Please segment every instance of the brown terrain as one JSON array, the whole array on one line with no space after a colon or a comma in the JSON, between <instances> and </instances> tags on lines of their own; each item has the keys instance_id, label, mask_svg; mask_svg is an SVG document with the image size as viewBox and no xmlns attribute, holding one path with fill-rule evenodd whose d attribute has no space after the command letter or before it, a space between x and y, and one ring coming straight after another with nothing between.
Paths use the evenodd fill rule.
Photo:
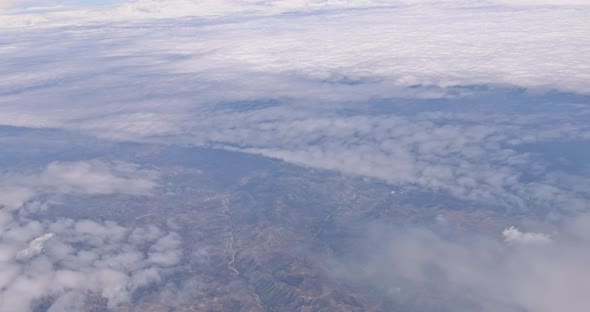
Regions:
<instances>
[{"instance_id":1,"label":"brown terrain","mask_svg":"<svg viewBox=\"0 0 590 312\"><path fill-rule=\"evenodd\" d=\"M153 196L142 198L115 196L65 200L65 204L52 210L53 216L66 215L70 217L114 220L127 226L151 224L166 228L173 228L182 235L185 261L165 282L138 291L131 302L114 310L127 312L204 311L405 311L375 290L336 278L331 268L331 261L354 253L362 242L362 226L376 222L391 224L430 224L435 227L437 218L443 217L455 231L467 231L470 227L486 228L491 232L500 228L501 217L489 210L464 209L461 205L469 205L442 195L415 202L415 192L390 186L380 182L298 167L258 157L226 152L209 152L204 156L191 149L172 152L151 147L133 153L130 161L155 164L161 174L160 187ZM89 294L85 307L88 312L109 311L105 300L96 294Z\"/></svg>"}]
</instances>

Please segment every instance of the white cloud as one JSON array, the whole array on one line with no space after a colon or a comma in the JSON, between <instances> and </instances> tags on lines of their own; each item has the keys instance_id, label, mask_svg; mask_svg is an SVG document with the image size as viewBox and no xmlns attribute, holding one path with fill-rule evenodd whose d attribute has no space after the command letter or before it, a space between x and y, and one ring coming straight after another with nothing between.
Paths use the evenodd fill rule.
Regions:
<instances>
[{"instance_id":1,"label":"white cloud","mask_svg":"<svg viewBox=\"0 0 590 312\"><path fill-rule=\"evenodd\" d=\"M590 75L590 29L587 1L292 1L145 1L100 8L40 8L0 12L0 59L4 60L0 78L0 125L65 129L109 139L222 147L281 159L293 163L376 178L395 184L410 184L464 198L515 209L538 209L540 214L557 210L588 211L590 202L589 183L583 172L565 173L551 168L541 154L518 150L525 144L572 141L588 142L590 135L588 100ZM155 173L127 163L86 162L57 162L34 174L4 174L0 186L0 261L1 309L27 306L35 297L56 296L51 311L77 310L86 290L107 297L112 306L125 302L134 290L156 281L182 257L179 235L151 227L132 230L111 222L62 220L51 224L21 219L11 212L23 208L36 209L50 204L38 196L121 194L146 195L155 187ZM580 218L554 237L510 228L503 233L507 244L482 240L475 243L451 242L424 231L385 241L362 275L404 296L408 286L425 285L467 301L474 298L484 311L585 311L587 307L588 219ZM533 94L552 90L581 94L577 103L543 109L543 98ZM46 242L45 251L20 264L14 257L34 239L50 232L57 236ZM415 99L464 98L460 104L436 103L439 112L412 112ZM527 88L526 103L509 104L511 96L502 94L478 110L482 98L518 88ZM469 88L483 84L493 89L488 93ZM277 101L261 108L255 105L269 98ZM433 271L441 276L445 288L437 286ZM65 269L55 271L56 262Z\"/></svg>"},{"instance_id":2,"label":"white cloud","mask_svg":"<svg viewBox=\"0 0 590 312\"><path fill-rule=\"evenodd\" d=\"M54 162L49 164L45 170L39 177L40 183L49 187L55 188L58 193L101 194L112 194L117 193L135 195L144 195L149 194L156 185L155 180L155 172L149 170L141 169L135 165L127 163L107 163L100 161L82 161L78 162Z\"/></svg>"},{"instance_id":3,"label":"white cloud","mask_svg":"<svg viewBox=\"0 0 590 312\"><path fill-rule=\"evenodd\" d=\"M13 223L13 228L3 233L0 248L4 257L0 258L0 309L4 311L24 312L33 310L35 301L44 298L50 298L52 303L49 311L78 307L83 304L87 295L101 296L108 300L108 305L111 309L129 301L130 295L137 289L159 282L170 270L180 263L182 254L180 238L177 234L164 231L153 226L128 229L111 222L100 223L89 220L78 220L64 219L53 222L35 223ZM23 258L19 249L27 245L27 237L37 235L41 231L50 231L55 235L43 234L42 238L50 237L44 243L43 250ZM138 234L147 232L152 234L138 239ZM154 261L154 253L147 250L157 250L158 261ZM13 235L15 231L20 235Z\"/></svg>"},{"instance_id":4,"label":"white cloud","mask_svg":"<svg viewBox=\"0 0 590 312\"><path fill-rule=\"evenodd\" d=\"M5 173L1 175L3 180L0 184L0 208L11 210L21 209L27 203L32 203L27 207L32 209L45 207L39 202L30 202L40 195L48 195L52 197L69 194L76 195L105 195L110 194L149 195L156 185L157 174L154 170L142 169L133 164L121 162L106 162L97 160L89 161L67 162L51 162L41 173L31 174L23 174Z\"/></svg>"},{"instance_id":5,"label":"white cloud","mask_svg":"<svg viewBox=\"0 0 590 312\"><path fill-rule=\"evenodd\" d=\"M365 260L347 265L336 270L337 276L350 278L350 282L362 284L366 281L371 285L389 294L394 302L407 309L450 311L458 312L477 311L512 312L521 311L548 312L563 309L574 312L586 311L588 306L587 293L590 289L589 274L585 268L590 255L586 247L588 235L583 240L571 234L571 221L565 222L553 240L540 234L522 233L515 229L508 234L524 244L514 244L514 240L502 243L481 237L444 238L426 230L411 230L404 232L377 231L367 246L375 246L363 251L366 256ZM584 214L576 217L588 219ZM414 296L419 296L420 300L416 301ZM583 232L588 233L588 227Z\"/></svg>"},{"instance_id":6,"label":"white cloud","mask_svg":"<svg viewBox=\"0 0 590 312\"><path fill-rule=\"evenodd\" d=\"M394 182L418 182L437 188L446 186L449 180L467 185L515 180L517 174L509 168L472 165L479 158L487 158L490 147L494 156L510 162L522 162L526 157L507 148L499 149L492 146L539 137L558 140L570 136L588 138L588 129L574 117L588 115L585 111L566 112L562 123L552 119L557 127L531 130L537 122L531 119L524 125L508 123L509 113L496 119L499 125L488 119L489 127L441 127L434 118L379 117L343 118L335 113L375 99L394 97L437 97L449 95L444 86L486 84L587 92L590 68L583 65L590 48L586 8L563 7L559 1L547 2L558 7L548 9L520 2L518 9L502 6L484 6L471 1L449 1L436 5L426 1L274 1L261 3L257 1L140 1L117 8L132 8L141 14L172 17L198 10L236 11L237 17L227 20L144 20L129 24L110 22L86 30L87 21L63 34L52 30L34 29L22 30L28 35L18 42L10 39L17 34L8 30L2 31L2 38L11 44L0 50L0 58L10 60L0 76L0 90L4 104L0 109L0 124L29 127L62 128L120 140L151 140L197 144L218 143L298 163L379 177ZM270 98L289 103L282 108L250 113L212 112L210 108L220 102ZM292 10L325 8L374 7L370 10L328 10L321 14L275 15L288 7ZM253 6L271 15L264 18L240 18ZM342 135L329 127L350 135L358 132L364 136L361 141ZM408 88L416 84L440 86L444 88ZM311 144L323 136L331 145ZM451 164L441 163L434 156L446 156ZM48 10L37 13L44 17L53 14ZM378 6L399 3L404 5L384 8ZM404 131L419 132L404 138ZM458 151L462 159L455 159L453 153ZM362 142L368 135L374 142ZM101 16L110 15L87 9Z\"/></svg>"},{"instance_id":7,"label":"white cloud","mask_svg":"<svg viewBox=\"0 0 590 312\"><path fill-rule=\"evenodd\" d=\"M585 65L585 57L590 51L589 27L586 21L588 6L573 8L560 1L545 2L556 6L550 9L528 2L489 2L483 7L472 1L446 1L443 5L428 1L407 2L373 1L272 1L262 3L258 1L161 1L149 0L116 6L112 9L74 9L48 10L33 14L6 16L1 20L21 19L27 23L36 20L48 20L49 25L64 25L73 16L94 16L94 21L82 19L71 23L81 26L99 22L108 39L112 33L108 30L111 26L142 25L139 29L121 28L117 35L133 38L131 46L118 47L110 45L112 54L135 56L137 60L153 61L154 53L180 53L186 60L167 64L160 59L161 70L217 76L219 70L229 71L230 76L249 76L245 70L254 70L259 74L285 74L320 80L331 75L343 77L373 77L382 81L382 89L419 84L444 86L482 84L507 85L590 93L586 82L590 79L590 67ZM191 25L169 28L166 23L185 23L171 20L160 26L152 20L132 19L136 15L174 18L189 15L216 15L219 10L221 15L236 12L237 18L226 22L212 21L196 26ZM333 10L322 14L280 15L292 7L296 10L327 8L373 8L369 10ZM50 55L68 55L67 48L76 41L61 38L55 41L65 44L66 50L55 54L54 47L42 49ZM251 10L269 16L262 18L240 19ZM21 83L21 69L18 76L3 79L4 83ZM17 47L6 55L9 59L28 47ZM31 34L45 35L42 30L30 29ZM87 62L99 51L89 51ZM506 3L518 3L518 8L506 7ZM144 27L152 28L149 35L143 34ZM63 66L52 66L54 71L63 71ZM92 30L93 35L102 33L100 28ZM118 17L118 22L104 19ZM36 67L35 74L43 71Z\"/></svg>"},{"instance_id":8,"label":"white cloud","mask_svg":"<svg viewBox=\"0 0 590 312\"><path fill-rule=\"evenodd\" d=\"M100 195L115 194L148 195L156 185L156 173L129 163L93 160L73 162L52 162L39 173L3 173L0 188L0 269L0 311L32 312L39 300L48 300L51 304L49 311L79 311L88 295L106 298L111 309L129 301L131 294L138 289L157 282L181 262L182 252L181 240L178 234L165 231L154 226L127 228L110 221L102 222L66 219L35 221L28 217L32 209L37 209L51 205L51 199L64 195Z\"/></svg>"},{"instance_id":9,"label":"white cloud","mask_svg":"<svg viewBox=\"0 0 590 312\"><path fill-rule=\"evenodd\" d=\"M15 255L15 259L19 261L26 261L30 259L39 255L44 252L46 242L54 236L54 233L47 233L34 239L28 243L28 246L24 249L20 251Z\"/></svg>"},{"instance_id":10,"label":"white cloud","mask_svg":"<svg viewBox=\"0 0 590 312\"><path fill-rule=\"evenodd\" d=\"M542 233L529 233L527 232L523 233L517 228L513 226L506 229L502 233L506 242L511 243L536 244L543 244L551 242L551 238L547 235Z\"/></svg>"}]
</instances>

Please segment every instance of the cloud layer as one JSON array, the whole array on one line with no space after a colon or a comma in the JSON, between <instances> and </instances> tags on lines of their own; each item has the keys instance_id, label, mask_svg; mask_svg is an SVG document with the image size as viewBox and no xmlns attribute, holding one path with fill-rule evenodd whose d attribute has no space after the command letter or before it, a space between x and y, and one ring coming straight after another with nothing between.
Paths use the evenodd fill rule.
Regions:
<instances>
[{"instance_id":1,"label":"cloud layer","mask_svg":"<svg viewBox=\"0 0 590 312\"><path fill-rule=\"evenodd\" d=\"M166 271L179 264L182 254L180 237L174 233L168 233L152 226L128 229L111 222L101 223L89 220L79 220L63 219L50 223L33 221L1 227L2 240L0 242L0 309L7 311L32 311L41 300L48 300L50 304L49 311L80 311L88 295L106 299L110 308L129 302L134 291L160 282ZM43 253L24 258L17 258L19 250L27 245L28 240L45 233L55 234L45 244Z\"/></svg>"},{"instance_id":2,"label":"cloud layer","mask_svg":"<svg viewBox=\"0 0 590 312\"><path fill-rule=\"evenodd\" d=\"M142 1L102 7L53 7L3 10L0 14L0 59L4 60L0 78L0 125L62 129L112 140L216 147L258 154L306 166L374 178L402 187L410 185L468 200L475 204L531 212L545 219L590 209L590 170L575 160L578 146L587 146L590 139L590 64L589 7L581 1L231 1ZM180 238L174 233L152 227L129 228L110 222L62 219L42 222L29 219L30 213L49 207L59 197L114 194L145 196L156 186L157 173L132 164L96 161L56 162L31 173L3 172L0 184L0 303L0 310L27 306L48 297L54 311L78 311L88 295L104 296L111 307L127 302L134 291L156 282L180 261ZM518 312L584 311L588 287L585 216L576 221L568 221L555 233L536 233L508 227L497 240L454 241L420 229L397 237L382 232L377 238L380 250L368 250L364 271L355 274L384 289L400 303L425 288L457 299L447 310ZM574 146L569 155L550 156L563 146Z\"/></svg>"},{"instance_id":3,"label":"cloud layer","mask_svg":"<svg viewBox=\"0 0 590 312\"><path fill-rule=\"evenodd\" d=\"M444 238L428 230L418 229L403 231L375 230L366 246L370 246L362 254L367 255L364 260L340 267L347 272L337 271L338 276L351 278L351 283L360 283L364 280L400 305L400 309L408 311L478 311L513 312L522 311L547 312L564 309L571 311L585 311L588 306L587 293L590 288L590 278L585 267L590 255L586 247L588 243L588 215L580 215L563 223L559 231L550 241L546 234L523 232L515 228L507 229L507 242L503 243L483 237ZM515 232L519 243L515 244Z\"/></svg>"},{"instance_id":4,"label":"cloud layer","mask_svg":"<svg viewBox=\"0 0 590 312\"><path fill-rule=\"evenodd\" d=\"M124 194L136 196L148 195L156 185L155 181L156 175L153 170L142 169L132 164L120 162L112 163L97 160L72 162L52 162L39 173L3 173L0 192L0 310L20 312L33 311L37 305L49 306L49 311L81 311L88 297L104 298L110 308L129 302L134 291L158 283L166 273L179 264L182 256L181 239L176 233L163 230L153 226L126 228L111 221L75 220L67 218L36 220L32 214L40 209L48 209L59 196L67 196Z\"/></svg>"},{"instance_id":5,"label":"cloud layer","mask_svg":"<svg viewBox=\"0 0 590 312\"><path fill-rule=\"evenodd\" d=\"M89 161L67 162L52 162L42 171L38 173L27 174L7 172L1 175L2 179L0 183L0 208L9 211L19 210L26 204L29 209L36 205L42 207L42 203L35 201L39 195L51 197L63 195L102 195L113 194L148 195L156 185L155 179L157 178L156 172L152 170L141 169L132 164L120 162L112 163L96 160Z\"/></svg>"},{"instance_id":6,"label":"cloud layer","mask_svg":"<svg viewBox=\"0 0 590 312\"><path fill-rule=\"evenodd\" d=\"M590 45L587 38L588 26L585 22L588 7L570 7L559 1L550 3L558 6L549 8L520 1L518 7L506 6L507 2L490 2L484 7L468 1L447 1L438 4L426 1L413 2L365 1L272 1L263 3L250 1L163 1L145 0L108 8L79 11L69 8L3 17L6 22L18 18L43 21L52 25L62 25L75 16L95 15L100 20L83 20L70 22L76 25L99 23L116 24L132 22L151 23L152 19L135 20L137 16L166 17L217 15L224 17L221 21L213 20L210 27L174 28L174 34L145 38L142 54L162 45L147 40L153 39L164 40L171 48L167 51L181 50L190 55L201 56L203 52L216 50L213 61L194 58L179 67L193 71L202 71L204 66L218 65L222 60L226 65L253 68L268 73L294 73L319 78L334 74L349 77L375 76L388 81L390 85L436 84L440 86L490 83L515 85L536 88L551 88L588 93L587 84L590 70L584 61ZM317 12L308 14L280 15L288 10ZM186 36L199 37L199 41L185 41ZM234 12L236 16L226 21L224 16ZM247 17L251 11L258 12L253 19ZM363 8L367 10L345 10L350 8ZM299 23L299 19L305 19L306 23Z\"/></svg>"},{"instance_id":7,"label":"cloud layer","mask_svg":"<svg viewBox=\"0 0 590 312\"><path fill-rule=\"evenodd\" d=\"M534 94L555 90L587 93L590 70L584 59L590 52L585 7L558 6L553 8L523 4L517 8L500 3L484 7L468 2L451 1L436 5L423 2L361 10L346 10L347 5L363 7L355 2L305 2L297 5L335 8L298 14L257 16L240 15L212 20L195 19L167 20L144 19L133 23L103 22L87 29L88 21L60 33L45 28L29 28L14 41L18 33L8 30L0 32L0 39L7 44L0 51L1 58L10 60L0 78L0 124L27 127L61 128L111 139L215 146L265 155L304 165L373 177L397 184L411 183L470 199L492 201L519 208L530 206L587 208L587 192L574 192L559 184L577 177L555 180L564 174L546 172L547 163L537 155L517 151L521 145L560 141L584 141L589 139L587 96L580 96L557 109L535 101L561 101L557 95L548 100ZM451 98L465 107L461 113L457 105L438 104L438 109L419 112L425 101ZM127 5L174 8L182 8L190 4L175 6L156 1L144 1ZM531 92L512 96L509 90L525 87ZM534 179L523 184L523 176L534 173ZM263 8L285 5L278 2L268 2ZM219 3L242 9L236 2ZM480 85L491 85L492 90L482 91ZM522 112L515 111L514 106L524 107Z\"/></svg>"}]
</instances>

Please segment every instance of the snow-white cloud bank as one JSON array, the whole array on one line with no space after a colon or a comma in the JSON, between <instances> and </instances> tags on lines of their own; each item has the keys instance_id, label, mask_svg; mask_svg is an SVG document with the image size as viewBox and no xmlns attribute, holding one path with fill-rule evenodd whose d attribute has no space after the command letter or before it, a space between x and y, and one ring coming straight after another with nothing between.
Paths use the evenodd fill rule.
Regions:
<instances>
[{"instance_id":1,"label":"snow-white cloud bank","mask_svg":"<svg viewBox=\"0 0 590 312\"><path fill-rule=\"evenodd\" d=\"M31 311L44 300L50 303L49 311L81 311L88 296L106 299L108 307L113 308L130 301L131 294L140 288L159 283L164 275L181 262L181 238L173 232L166 232L153 226L128 229L111 222L101 223L89 220L80 220L62 219L51 223L33 221L1 228L2 239L0 243L0 308L4 311ZM53 235L44 243L43 252L39 252L23 257L19 255L31 240L43 234Z\"/></svg>"},{"instance_id":2,"label":"snow-white cloud bank","mask_svg":"<svg viewBox=\"0 0 590 312\"><path fill-rule=\"evenodd\" d=\"M286 73L319 80L340 76L352 78L368 77L385 81L384 88L422 84L445 86L475 84L494 84L589 93L590 68L584 58L590 53L589 25L586 21L590 6L571 2L549 1L538 3L515 1L489 1L484 3L471 1L280 1L166 1L147 0L96 8L65 7L56 9L36 9L31 13L21 12L2 16L1 23L22 28L26 25L53 26L99 24L106 30L131 23L153 28L147 38L139 29L119 28L118 36L141 37L125 48L139 49L143 54L165 50L187 57L176 69L186 72L235 68L273 74ZM174 18L196 16L196 21L173 22ZM8 57L24 48L9 44ZM150 25L161 18L166 18L165 28ZM202 19L210 15L218 16L214 19ZM298 14L281 14L292 11Z\"/></svg>"}]
</instances>

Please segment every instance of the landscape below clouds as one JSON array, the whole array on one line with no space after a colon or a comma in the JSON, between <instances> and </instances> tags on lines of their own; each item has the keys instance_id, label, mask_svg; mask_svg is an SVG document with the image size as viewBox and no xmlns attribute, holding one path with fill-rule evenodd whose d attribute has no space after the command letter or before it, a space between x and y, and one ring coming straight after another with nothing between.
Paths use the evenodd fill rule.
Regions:
<instances>
[{"instance_id":1,"label":"landscape below clouds","mask_svg":"<svg viewBox=\"0 0 590 312\"><path fill-rule=\"evenodd\" d=\"M187 310L200 308L253 311L348 311L357 310L542 312L587 310L587 228L590 205L590 64L586 60L590 52L590 8L585 1L424 0L408 1L237 1L142 0L110 3L8 1L0 9L0 164L0 311L81 311L94 304L113 311L126 311L147 303Z\"/></svg>"}]
</instances>

